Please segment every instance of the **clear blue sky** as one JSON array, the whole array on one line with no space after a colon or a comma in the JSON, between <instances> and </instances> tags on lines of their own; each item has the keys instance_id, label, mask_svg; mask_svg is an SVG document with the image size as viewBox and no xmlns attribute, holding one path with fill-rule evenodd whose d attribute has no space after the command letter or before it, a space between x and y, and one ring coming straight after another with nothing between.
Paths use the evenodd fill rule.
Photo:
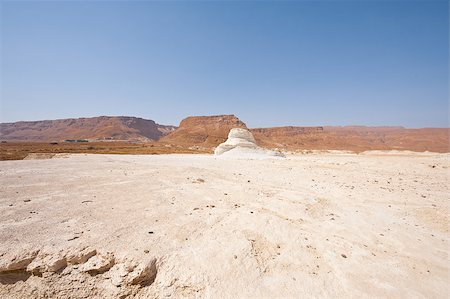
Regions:
<instances>
[{"instance_id":1,"label":"clear blue sky","mask_svg":"<svg viewBox=\"0 0 450 299\"><path fill-rule=\"evenodd\" d=\"M192 115L235 114L251 127L291 125L400 125L408 127L449 127L449 1L405 1L313 1L223 2L131 2L5 1L1 3L1 122L109 115L128 115L152 119L163 124L178 124L182 118Z\"/></svg>"}]
</instances>

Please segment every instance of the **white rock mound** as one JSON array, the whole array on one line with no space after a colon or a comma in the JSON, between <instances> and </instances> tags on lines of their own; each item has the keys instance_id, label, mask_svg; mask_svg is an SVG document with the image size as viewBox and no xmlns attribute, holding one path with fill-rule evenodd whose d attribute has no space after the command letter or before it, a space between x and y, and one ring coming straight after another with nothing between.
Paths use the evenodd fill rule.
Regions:
<instances>
[{"instance_id":1,"label":"white rock mound","mask_svg":"<svg viewBox=\"0 0 450 299\"><path fill-rule=\"evenodd\" d=\"M218 146L214 151L215 155L240 157L249 158L281 157L285 156L281 153L261 148L257 145L252 133L245 129L239 128L232 128L229 133L227 140L223 143Z\"/></svg>"}]
</instances>

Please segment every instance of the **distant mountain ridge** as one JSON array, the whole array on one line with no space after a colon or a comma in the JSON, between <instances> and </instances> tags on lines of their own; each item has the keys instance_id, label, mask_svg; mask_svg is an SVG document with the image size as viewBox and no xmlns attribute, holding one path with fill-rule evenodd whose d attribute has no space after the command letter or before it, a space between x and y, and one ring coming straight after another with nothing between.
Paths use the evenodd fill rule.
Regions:
<instances>
[{"instance_id":1,"label":"distant mountain ridge","mask_svg":"<svg viewBox=\"0 0 450 299\"><path fill-rule=\"evenodd\" d=\"M361 126L319 126L313 127L286 126L282 127L260 128L249 128L259 145L268 148L275 148L287 150L345 150L359 152L370 150L401 150L441 152L450 152L450 128L438 128L408 129L397 126L390 127L386 126L373 127ZM246 124L234 115L218 115L214 116L191 116L184 119L176 130L160 139L160 142L181 146L197 146L205 148L213 148L226 140L229 130L236 127L247 128Z\"/></svg>"},{"instance_id":2,"label":"distant mountain ridge","mask_svg":"<svg viewBox=\"0 0 450 299\"><path fill-rule=\"evenodd\" d=\"M337 127L328 126L322 127L282 127L255 129L251 129L255 138L261 146L270 147L277 147L290 150L346 150L358 152L369 150L407 150L421 152L425 151L436 152L450 152L450 128L433 128L411 129L396 126L392 127L342 126Z\"/></svg>"},{"instance_id":3,"label":"distant mountain ridge","mask_svg":"<svg viewBox=\"0 0 450 299\"><path fill-rule=\"evenodd\" d=\"M233 128L247 128L246 124L234 115L215 115L213 116L190 116L181 121L179 127L158 124L151 120L133 117L119 116L104 116L89 118L67 119L9 123L0 123L0 140L13 141L61 141L71 139L86 139L95 141L112 140L139 141L156 141L165 145L185 148L194 146L205 149L210 150L226 140L229 131ZM249 128L260 146L288 150L346 150L358 152L369 150L401 150L441 152L450 152L450 128L435 128L409 129L397 126L393 127L382 126L378 127L356 126L318 126L314 127L284 126L285 127L255 128Z\"/></svg>"},{"instance_id":4,"label":"distant mountain ridge","mask_svg":"<svg viewBox=\"0 0 450 299\"><path fill-rule=\"evenodd\" d=\"M130 140L153 141L159 140L163 136L175 130L176 126L161 125L154 122L155 121L135 117L119 116L101 116L89 118L77 118L37 121L23 121L12 123L0 123L0 140L33 141L60 141L70 139L109 140Z\"/></svg>"}]
</instances>

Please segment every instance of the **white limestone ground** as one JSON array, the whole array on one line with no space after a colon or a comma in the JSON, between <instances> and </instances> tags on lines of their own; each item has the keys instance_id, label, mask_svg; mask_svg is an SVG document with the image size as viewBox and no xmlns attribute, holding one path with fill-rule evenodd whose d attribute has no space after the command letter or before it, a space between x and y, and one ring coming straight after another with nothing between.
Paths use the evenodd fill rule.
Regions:
<instances>
[{"instance_id":1,"label":"white limestone ground","mask_svg":"<svg viewBox=\"0 0 450 299\"><path fill-rule=\"evenodd\" d=\"M374 153L367 155L317 153L308 155L289 156L285 159L236 160L204 155L171 155L149 156L117 155L70 155L66 158L0 162L0 298L158 298L166 296L180 298L295 298L303 297L328 298L447 298L449 293L449 156L434 154L392 154Z\"/></svg>"},{"instance_id":2,"label":"white limestone ground","mask_svg":"<svg viewBox=\"0 0 450 299\"><path fill-rule=\"evenodd\" d=\"M237 158L241 158L258 159L271 157L285 157L282 153L262 148L257 145L255 140L251 132L245 129L239 128L232 128L229 133L227 140L216 148L214 152L215 155Z\"/></svg>"}]
</instances>

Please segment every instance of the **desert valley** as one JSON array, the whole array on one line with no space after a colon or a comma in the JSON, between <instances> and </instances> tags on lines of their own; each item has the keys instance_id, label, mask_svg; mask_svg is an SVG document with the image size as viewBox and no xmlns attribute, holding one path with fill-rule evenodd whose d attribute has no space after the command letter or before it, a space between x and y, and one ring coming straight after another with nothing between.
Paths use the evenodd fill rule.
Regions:
<instances>
[{"instance_id":1,"label":"desert valley","mask_svg":"<svg viewBox=\"0 0 450 299\"><path fill-rule=\"evenodd\" d=\"M250 129L234 115L188 117L177 127L157 125L154 121L118 117L11 124L2 124L1 151L4 161L0 162L0 214L0 297L5 298L299 298L369 298L378 297L401 298L447 298L449 291L449 170L448 129L407 129L396 127L290 127Z\"/></svg>"},{"instance_id":2,"label":"desert valley","mask_svg":"<svg viewBox=\"0 0 450 299\"><path fill-rule=\"evenodd\" d=\"M337 298L448 299L450 295L450 235L449 0L357 1L153 1L0 1L0 299L161 299L258 299Z\"/></svg>"},{"instance_id":3,"label":"desert valley","mask_svg":"<svg viewBox=\"0 0 450 299\"><path fill-rule=\"evenodd\" d=\"M216 116L197 116L184 118L178 127L170 125L160 125L151 120L132 117L103 117L8 123L0 123L0 160L24 159L29 153L90 153L151 154L174 153L212 153L214 148L226 139L229 131L233 128L247 128L246 124L234 115L218 115ZM377 127L355 126L332 127L326 126L311 127L286 126L267 128L249 128L258 144L267 148L277 149L293 152L303 152L315 150L340 150L358 153L369 150L406 150L420 152L426 151L444 153L449 152L450 144L450 128L440 128L407 129L402 127ZM90 142L72 142L77 140Z\"/></svg>"}]
</instances>

